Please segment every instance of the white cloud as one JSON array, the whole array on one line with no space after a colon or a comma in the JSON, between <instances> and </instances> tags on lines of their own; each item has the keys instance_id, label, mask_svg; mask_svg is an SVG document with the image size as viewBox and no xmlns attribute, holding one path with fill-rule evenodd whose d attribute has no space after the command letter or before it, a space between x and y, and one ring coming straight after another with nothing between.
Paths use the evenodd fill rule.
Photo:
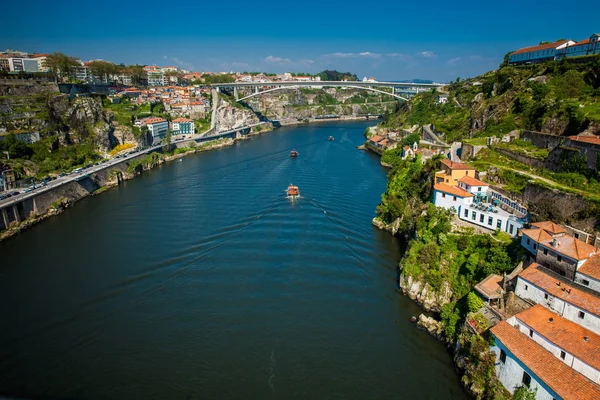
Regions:
<instances>
[{"instance_id":1,"label":"white cloud","mask_svg":"<svg viewBox=\"0 0 600 400\"><path fill-rule=\"evenodd\" d=\"M419 55L426 58L431 58L437 56L431 51L422 51L424 52L420 52Z\"/></svg>"},{"instance_id":2,"label":"white cloud","mask_svg":"<svg viewBox=\"0 0 600 400\"><path fill-rule=\"evenodd\" d=\"M448 60L448 64L452 64L451 65L455 64L461 60L462 60L462 57L455 57L457 58L453 58Z\"/></svg>"},{"instance_id":3,"label":"white cloud","mask_svg":"<svg viewBox=\"0 0 600 400\"><path fill-rule=\"evenodd\" d=\"M302 59L298 61L298 63L307 65L311 65L314 64L314 61L310 59Z\"/></svg>"},{"instance_id":4,"label":"white cloud","mask_svg":"<svg viewBox=\"0 0 600 400\"><path fill-rule=\"evenodd\" d=\"M265 58L264 59L263 61L270 64L287 64L292 63L291 59L287 58L285 58L275 57L270 55Z\"/></svg>"},{"instance_id":5,"label":"white cloud","mask_svg":"<svg viewBox=\"0 0 600 400\"><path fill-rule=\"evenodd\" d=\"M360 55L359 56L363 57L376 58L380 58L381 56L381 54L368 52L362 52L358 54Z\"/></svg>"}]
</instances>

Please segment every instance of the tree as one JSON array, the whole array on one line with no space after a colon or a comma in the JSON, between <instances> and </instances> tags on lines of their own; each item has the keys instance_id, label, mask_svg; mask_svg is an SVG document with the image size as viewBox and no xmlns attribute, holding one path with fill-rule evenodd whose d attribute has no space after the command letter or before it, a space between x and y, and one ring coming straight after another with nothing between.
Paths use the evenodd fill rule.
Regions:
<instances>
[{"instance_id":1,"label":"tree","mask_svg":"<svg viewBox=\"0 0 600 400\"><path fill-rule=\"evenodd\" d=\"M98 60L88 62L88 69L92 75L98 78L107 84L109 82L111 75L114 75L118 73L118 66L110 62Z\"/></svg>"},{"instance_id":2,"label":"tree","mask_svg":"<svg viewBox=\"0 0 600 400\"><path fill-rule=\"evenodd\" d=\"M529 388L525 386L519 386L515 391L513 395L513 400L535 400L536 398L537 392L537 388L534 390Z\"/></svg>"},{"instance_id":3,"label":"tree","mask_svg":"<svg viewBox=\"0 0 600 400\"><path fill-rule=\"evenodd\" d=\"M352 81L358 81L357 75L349 72L339 72L336 70L326 70L317 74L322 80L327 81L341 81L345 80Z\"/></svg>"},{"instance_id":4,"label":"tree","mask_svg":"<svg viewBox=\"0 0 600 400\"><path fill-rule=\"evenodd\" d=\"M135 85L139 85L143 83L147 78L147 74L145 70L144 71L143 66L139 65L135 64L137 65L130 65L127 70L127 71L131 76L132 83Z\"/></svg>"},{"instance_id":5,"label":"tree","mask_svg":"<svg viewBox=\"0 0 600 400\"><path fill-rule=\"evenodd\" d=\"M163 152L167 152L170 151L172 142L171 139L171 131L169 130L168 129L165 137L162 141L162 146Z\"/></svg>"},{"instance_id":6,"label":"tree","mask_svg":"<svg viewBox=\"0 0 600 400\"><path fill-rule=\"evenodd\" d=\"M43 66L50 69L56 80L57 79L63 79L70 76L73 72L76 67L80 67L81 63L75 58L64 54L60 52L56 52L47 56L44 61Z\"/></svg>"},{"instance_id":7,"label":"tree","mask_svg":"<svg viewBox=\"0 0 600 400\"><path fill-rule=\"evenodd\" d=\"M469 312L474 312L478 311L482 306L483 308L483 301L473 292L469 292L467 296L467 301Z\"/></svg>"}]
</instances>

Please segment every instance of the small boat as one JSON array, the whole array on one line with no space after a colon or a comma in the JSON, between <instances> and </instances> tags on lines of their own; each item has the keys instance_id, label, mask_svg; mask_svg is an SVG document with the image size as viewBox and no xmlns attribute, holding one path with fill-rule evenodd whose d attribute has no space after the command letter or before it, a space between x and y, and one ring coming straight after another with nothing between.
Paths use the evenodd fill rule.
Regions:
<instances>
[{"instance_id":1,"label":"small boat","mask_svg":"<svg viewBox=\"0 0 600 400\"><path fill-rule=\"evenodd\" d=\"M329 136L329 139L327 140L332 141L334 140L333 136Z\"/></svg>"},{"instance_id":2,"label":"small boat","mask_svg":"<svg viewBox=\"0 0 600 400\"><path fill-rule=\"evenodd\" d=\"M290 154L291 157L293 158L297 157L299 153L295 150L292 150Z\"/></svg>"},{"instance_id":3,"label":"small boat","mask_svg":"<svg viewBox=\"0 0 600 400\"><path fill-rule=\"evenodd\" d=\"M293 185L294 184L290 184L288 187L287 192L287 196L290 197L295 197L299 195L299 191L298 187Z\"/></svg>"}]
</instances>

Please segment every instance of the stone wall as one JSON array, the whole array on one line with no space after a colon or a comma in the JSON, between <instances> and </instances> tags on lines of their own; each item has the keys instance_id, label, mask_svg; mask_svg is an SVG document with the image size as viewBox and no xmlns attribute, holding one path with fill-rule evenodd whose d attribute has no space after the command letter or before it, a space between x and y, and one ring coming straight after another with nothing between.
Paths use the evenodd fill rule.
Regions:
<instances>
[{"instance_id":1,"label":"stone wall","mask_svg":"<svg viewBox=\"0 0 600 400\"><path fill-rule=\"evenodd\" d=\"M468 160L472 159L478 152L485 148L487 148L487 145L474 145L463 143L461 153L461 160L465 161Z\"/></svg>"},{"instance_id":2,"label":"stone wall","mask_svg":"<svg viewBox=\"0 0 600 400\"><path fill-rule=\"evenodd\" d=\"M530 141L536 146L540 148L548 148L552 149L561 145L567 140L567 138L555 135L540 132L528 131L527 130L523 132L522 138Z\"/></svg>"},{"instance_id":3,"label":"stone wall","mask_svg":"<svg viewBox=\"0 0 600 400\"><path fill-rule=\"evenodd\" d=\"M525 164L540 169L544 168L544 161L537 158L517 153L510 150L494 147L493 150L508 157Z\"/></svg>"},{"instance_id":4,"label":"stone wall","mask_svg":"<svg viewBox=\"0 0 600 400\"><path fill-rule=\"evenodd\" d=\"M133 158L111 166L92 174L88 177L59 186L51 190L46 191L34 197L18 202L8 204L1 210L6 210L6 214L8 225L15 221L19 222L28 218L33 215L44 215L50 211L52 204L60 201L64 199L71 203L75 202L91 194L100 188L107 185L110 181L115 179L113 171L119 171L124 175L132 159L139 159L145 157L145 153ZM0 232L8 228L4 222L4 211L0 211ZM18 215L13 214L15 207Z\"/></svg>"}]
</instances>

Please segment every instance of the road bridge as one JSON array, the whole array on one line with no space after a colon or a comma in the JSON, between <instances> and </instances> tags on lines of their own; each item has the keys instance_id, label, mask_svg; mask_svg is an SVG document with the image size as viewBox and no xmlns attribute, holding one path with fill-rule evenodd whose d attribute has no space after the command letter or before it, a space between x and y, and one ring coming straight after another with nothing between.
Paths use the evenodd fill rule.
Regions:
<instances>
[{"instance_id":1,"label":"road bridge","mask_svg":"<svg viewBox=\"0 0 600 400\"><path fill-rule=\"evenodd\" d=\"M236 101L240 101L266 93L284 89L313 88L335 87L367 90L389 95L401 100L408 101L406 97L400 96L395 92L410 93L418 93L421 91L425 91L442 88L446 84L434 83L394 82L373 82L351 81L283 81L279 82L240 82L212 84L211 87L218 91L225 90L233 90ZM254 93L245 97L239 98L238 89L245 89L249 88L254 89ZM376 88L393 88L392 94Z\"/></svg>"}]
</instances>

